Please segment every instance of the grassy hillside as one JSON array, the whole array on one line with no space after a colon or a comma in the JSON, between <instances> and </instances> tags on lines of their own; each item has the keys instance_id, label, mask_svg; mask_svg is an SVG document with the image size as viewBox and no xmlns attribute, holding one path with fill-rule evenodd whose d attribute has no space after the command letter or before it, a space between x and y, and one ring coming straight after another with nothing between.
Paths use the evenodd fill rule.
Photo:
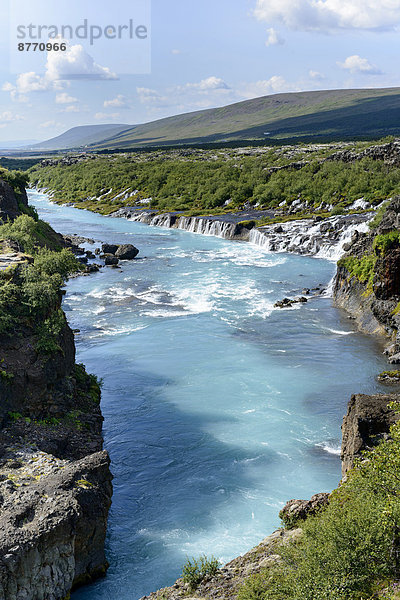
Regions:
<instances>
[{"instance_id":1,"label":"grassy hillside","mask_svg":"<svg viewBox=\"0 0 400 600\"><path fill-rule=\"evenodd\" d=\"M118 148L168 144L219 142L224 141L269 139L280 140L296 138L352 139L359 138L378 138L383 136L400 134L400 87L387 89L339 90L278 94L254 99L219 108L206 110L170 117L120 132L107 140L96 144L100 148Z\"/></svg>"},{"instance_id":2,"label":"grassy hillside","mask_svg":"<svg viewBox=\"0 0 400 600\"><path fill-rule=\"evenodd\" d=\"M111 124L95 125L75 127L58 136L31 146L36 150L52 150L76 148L98 143L109 138L113 138L121 132L128 129L132 132L132 126L121 124L117 125Z\"/></svg>"}]
</instances>

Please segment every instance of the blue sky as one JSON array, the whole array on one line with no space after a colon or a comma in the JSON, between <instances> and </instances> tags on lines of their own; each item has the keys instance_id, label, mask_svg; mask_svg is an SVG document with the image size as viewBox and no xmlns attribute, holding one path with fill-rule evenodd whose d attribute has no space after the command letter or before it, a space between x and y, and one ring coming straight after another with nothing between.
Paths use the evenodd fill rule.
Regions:
<instances>
[{"instance_id":1,"label":"blue sky","mask_svg":"<svg viewBox=\"0 0 400 600\"><path fill-rule=\"evenodd\" d=\"M0 141L19 139L46 139L77 125L107 123L142 123L175 114L219 106L246 99L279 92L340 88L396 87L400 84L398 71L400 12L400 0L205 0L96 0L8 0L3 0L0 25ZM30 6L37 23L59 18L59 22L79 24L86 18L92 23L116 25L131 17L135 24L145 22L148 26L148 39L130 44L102 39L91 46L88 40L67 40L67 53L17 53L15 23L8 19L25 13L23 4ZM71 79L71 68L80 69L80 78ZM144 10L151 6L151 18Z\"/></svg>"}]
</instances>

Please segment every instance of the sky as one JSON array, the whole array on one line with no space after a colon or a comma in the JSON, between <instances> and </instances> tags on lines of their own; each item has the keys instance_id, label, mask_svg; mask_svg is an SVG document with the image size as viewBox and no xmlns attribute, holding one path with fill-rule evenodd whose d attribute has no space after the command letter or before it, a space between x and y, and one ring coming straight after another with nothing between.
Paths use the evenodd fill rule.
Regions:
<instances>
[{"instance_id":1,"label":"sky","mask_svg":"<svg viewBox=\"0 0 400 600\"><path fill-rule=\"evenodd\" d=\"M121 124L138 124L177 114L225 105L252 98L276 93L325 89L393 87L400 86L398 63L400 51L400 0L112 0L0 0L0 141L48 139L74 126L110 123ZM38 26L69 26L73 33L51 39L51 43L65 43L65 51L34 51L25 49L28 42L50 42L45 28L38 37ZM88 34L81 28L79 39L75 29L86 21ZM18 50L18 43L25 43L24 50ZM90 26L95 39L90 41Z\"/></svg>"}]
</instances>

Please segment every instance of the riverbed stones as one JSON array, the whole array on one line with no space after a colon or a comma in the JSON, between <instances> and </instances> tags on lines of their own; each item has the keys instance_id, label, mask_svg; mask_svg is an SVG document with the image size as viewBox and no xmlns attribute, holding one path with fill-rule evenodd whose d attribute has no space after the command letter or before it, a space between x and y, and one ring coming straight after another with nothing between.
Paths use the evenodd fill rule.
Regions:
<instances>
[{"instance_id":1,"label":"riverbed stones","mask_svg":"<svg viewBox=\"0 0 400 600\"><path fill-rule=\"evenodd\" d=\"M118 265L119 261L119 259L115 256L110 254L106 254L104 257L105 265L107 266L111 266Z\"/></svg>"},{"instance_id":2,"label":"riverbed stones","mask_svg":"<svg viewBox=\"0 0 400 600\"><path fill-rule=\"evenodd\" d=\"M302 296L293 299L285 298L281 301L277 301L274 305L275 308L289 308L298 303L307 303L308 301L306 297Z\"/></svg>"},{"instance_id":3,"label":"riverbed stones","mask_svg":"<svg viewBox=\"0 0 400 600\"><path fill-rule=\"evenodd\" d=\"M131 244L102 244L102 251L104 256L113 256L117 258L117 260L132 260L138 255L139 251L136 247ZM116 264L118 263L112 262L106 262L106 264Z\"/></svg>"}]
</instances>

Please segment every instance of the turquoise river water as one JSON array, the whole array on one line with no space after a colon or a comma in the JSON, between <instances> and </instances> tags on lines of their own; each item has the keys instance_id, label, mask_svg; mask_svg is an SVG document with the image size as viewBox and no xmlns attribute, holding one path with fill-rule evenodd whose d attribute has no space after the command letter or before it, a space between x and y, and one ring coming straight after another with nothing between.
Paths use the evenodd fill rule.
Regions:
<instances>
[{"instance_id":1,"label":"turquoise river water","mask_svg":"<svg viewBox=\"0 0 400 600\"><path fill-rule=\"evenodd\" d=\"M351 394L381 391L374 376L387 365L376 341L355 331L353 323L324 296L293 309L273 310L274 301L330 281L336 266L329 261L302 256L268 253L260 247L112 218L50 203L45 195L31 192L30 197L41 217L62 233L75 233L104 242L133 243L141 250L137 260L122 263L122 269L105 268L99 273L69 280L63 306L72 327L81 330L76 338L78 361L104 380L102 404L105 445L111 455L115 486L107 540L107 555L111 565L106 578L73 593L72 600L134 600L160 587L174 583L187 557L211 553L224 562L248 550L279 526L278 511L289 498L309 498L313 493L332 490L340 479L340 424Z\"/></svg>"}]
</instances>

